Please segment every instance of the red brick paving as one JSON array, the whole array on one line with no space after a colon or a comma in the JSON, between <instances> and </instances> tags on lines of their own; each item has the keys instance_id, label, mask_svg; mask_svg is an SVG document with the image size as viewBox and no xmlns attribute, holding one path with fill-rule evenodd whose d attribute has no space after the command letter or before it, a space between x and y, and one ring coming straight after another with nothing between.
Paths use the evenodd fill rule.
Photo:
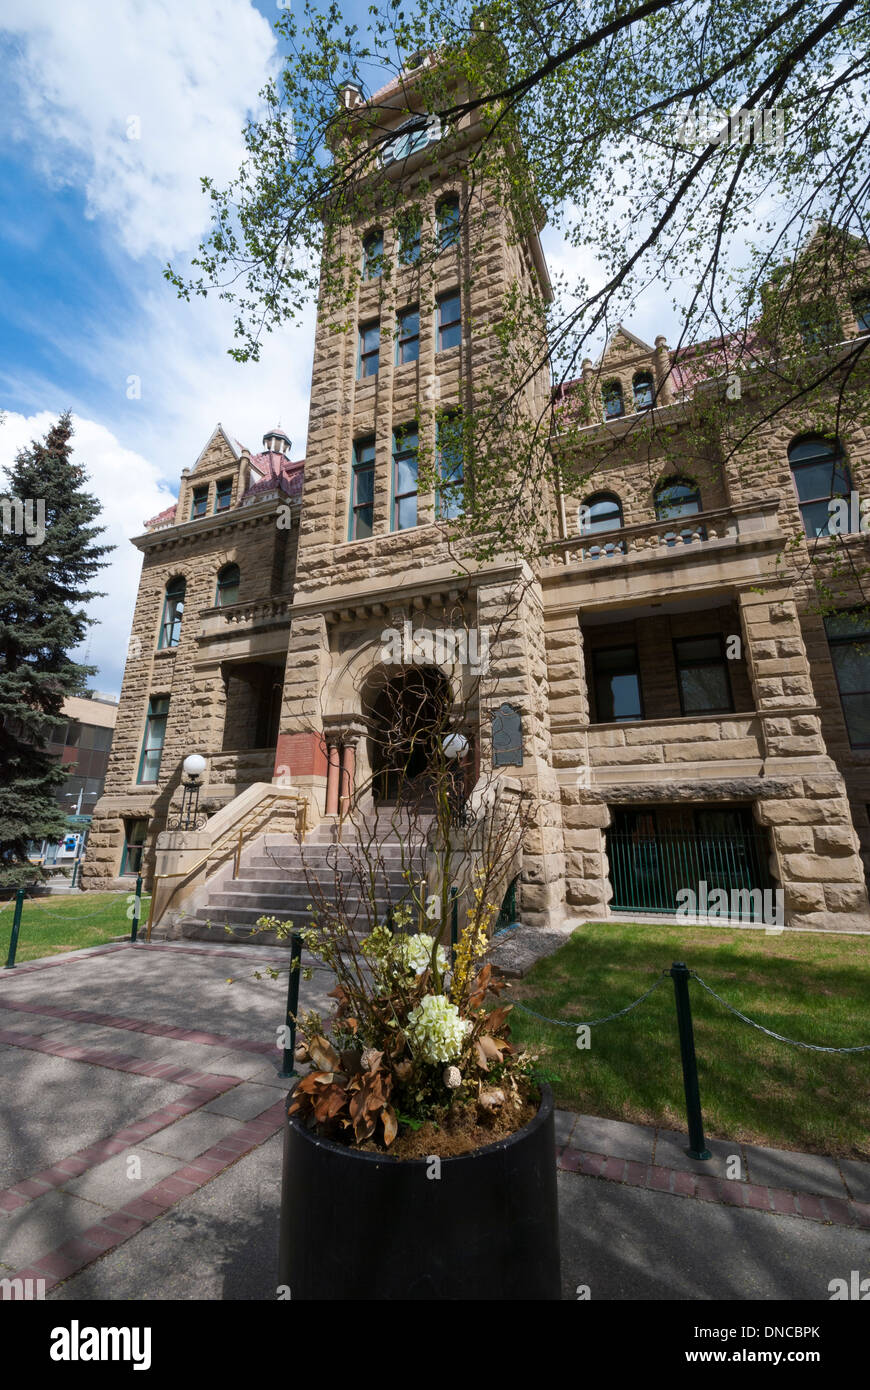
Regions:
<instances>
[{"instance_id":1,"label":"red brick paving","mask_svg":"<svg viewBox=\"0 0 870 1390\"><path fill-rule=\"evenodd\" d=\"M833 1197L823 1197L735 1180L723 1179L707 1174L667 1168L565 1147L558 1155L557 1166L562 1170L660 1192L668 1192L684 1198L740 1207L849 1227L870 1228L870 1204Z\"/></svg>"}]
</instances>

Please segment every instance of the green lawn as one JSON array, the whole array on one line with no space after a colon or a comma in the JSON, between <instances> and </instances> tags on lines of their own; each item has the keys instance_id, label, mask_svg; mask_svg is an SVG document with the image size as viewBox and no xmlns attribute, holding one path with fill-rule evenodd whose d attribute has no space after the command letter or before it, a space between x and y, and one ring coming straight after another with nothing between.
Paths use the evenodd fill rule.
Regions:
<instances>
[{"instance_id":1,"label":"green lawn","mask_svg":"<svg viewBox=\"0 0 870 1390\"><path fill-rule=\"evenodd\" d=\"M127 914L132 901L132 894L115 892L54 895L36 899L25 899L15 963L21 963L42 957L98 945L130 932L132 923ZM0 903L0 969L5 965L9 947L14 907L14 901ZM140 919L140 936L144 937L150 899L143 895Z\"/></svg>"},{"instance_id":2,"label":"green lawn","mask_svg":"<svg viewBox=\"0 0 870 1390\"><path fill-rule=\"evenodd\" d=\"M682 960L737 1009L780 1034L808 1042L842 1047L870 1043L870 937L798 933L777 936L744 929L722 930L703 926L588 924L578 929L555 955L538 963L508 996L552 1018L583 1021L604 1016L637 999L674 960ZM690 986L704 1123L709 1136L867 1159L870 1152L870 1052L848 1055L813 1053L772 1040L736 1018L692 980ZM511 1017L513 1039L540 1053L542 1066L560 1078L553 1084L559 1106L580 1112L686 1130L673 986L669 981L628 1016L592 1028L590 1050L578 1050L574 1031L540 1023L515 1008Z\"/></svg>"}]
</instances>

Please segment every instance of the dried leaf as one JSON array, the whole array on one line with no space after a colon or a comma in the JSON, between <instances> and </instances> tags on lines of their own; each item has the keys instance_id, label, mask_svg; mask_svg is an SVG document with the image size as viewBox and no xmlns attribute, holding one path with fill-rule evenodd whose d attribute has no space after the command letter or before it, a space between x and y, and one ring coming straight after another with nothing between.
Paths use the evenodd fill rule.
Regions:
<instances>
[{"instance_id":1,"label":"dried leaf","mask_svg":"<svg viewBox=\"0 0 870 1390\"><path fill-rule=\"evenodd\" d=\"M308 1042L308 1049L313 1062L324 1071L334 1071L340 1069L341 1061L338 1053L325 1037L316 1036Z\"/></svg>"},{"instance_id":2,"label":"dried leaf","mask_svg":"<svg viewBox=\"0 0 870 1390\"><path fill-rule=\"evenodd\" d=\"M481 1070L486 1071L489 1069L487 1056L481 1044L480 1040L475 1040L474 1047L475 1055L477 1063Z\"/></svg>"},{"instance_id":3,"label":"dried leaf","mask_svg":"<svg viewBox=\"0 0 870 1390\"><path fill-rule=\"evenodd\" d=\"M373 1072L377 1071L381 1064L384 1052L369 1048L362 1051L361 1061L363 1069L367 1072Z\"/></svg>"},{"instance_id":4,"label":"dried leaf","mask_svg":"<svg viewBox=\"0 0 870 1390\"><path fill-rule=\"evenodd\" d=\"M404 1083L409 1079L413 1068L413 1063L409 1060L405 1060L395 1064L394 1069L395 1075L399 1082Z\"/></svg>"},{"instance_id":5,"label":"dried leaf","mask_svg":"<svg viewBox=\"0 0 870 1390\"><path fill-rule=\"evenodd\" d=\"M479 1042L479 1046L488 1060L502 1061L502 1053L495 1041L490 1035L486 1034L480 1037Z\"/></svg>"},{"instance_id":6,"label":"dried leaf","mask_svg":"<svg viewBox=\"0 0 870 1390\"><path fill-rule=\"evenodd\" d=\"M382 1118L384 1134L384 1142L388 1146L393 1142L396 1137L398 1130L398 1122L395 1112L391 1106L386 1106L382 1112L381 1118Z\"/></svg>"},{"instance_id":7,"label":"dried leaf","mask_svg":"<svg viewBox=\"0 0 870 1390\"><path fill-rule=\"evenodd\" d=\"M487 1016L486 1021L489 1031L493 1034L498 1033L505 1023L509 1014L512 1010L514 1006L511 1004L504 1004L493 1010Z\"/></svg>"}]
</instances>

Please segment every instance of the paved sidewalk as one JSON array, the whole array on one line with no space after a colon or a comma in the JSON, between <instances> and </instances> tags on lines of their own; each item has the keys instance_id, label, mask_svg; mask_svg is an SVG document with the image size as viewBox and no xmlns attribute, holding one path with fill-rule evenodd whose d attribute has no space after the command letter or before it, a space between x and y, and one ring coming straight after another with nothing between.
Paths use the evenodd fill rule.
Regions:
<instances>
[{"instance_id":1,"label":"paved sidewalk","mask_svg":"<svg viewBox=\"0 0 870 1390\"><path fill-rule=\"evenodd\" d=\"M287 965L287 951L206 943L110 946L39 961L0 974L0 1074L4 1094L0 1135L0 1278L43 1279L49 1299L275 1299L281 1131L287 1082L278 1076L277 1027L283 1022L286 982L252 978L266 961ZM870 1165L713 1141L711 1162L693 1163L679 1134L558 1112L559 1174L565 1298L588 1286L592 1299L829 1298L828 1282L870 1265ZM326 1011L330 974L319 970L301 989L302 1005Z\"/></svg>"}]
</instances>

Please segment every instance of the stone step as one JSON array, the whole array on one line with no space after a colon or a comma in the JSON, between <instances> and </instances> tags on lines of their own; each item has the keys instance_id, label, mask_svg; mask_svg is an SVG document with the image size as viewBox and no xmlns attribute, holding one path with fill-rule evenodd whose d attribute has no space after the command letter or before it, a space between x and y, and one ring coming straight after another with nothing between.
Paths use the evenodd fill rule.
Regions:
<instances>
[{"instance_id":1,"label":"stone step","mask_svg":"<svg viewBox=\"0 0 870 1390\"><path fill-rule=\"evenodd\" d=\"M206 908L200 910L248 908L260 908L263 913L271 915L276 911L307 912L309 902L316 911L317 904L308 893L268 893L258 889L238 891L217 891L210 897ZM392 894L384 890L375 893L374 900L378 905L398 904L403 895ZM370 899L357 894L344 896L343 906L350 911L355 911L357 907Z\"/></svg>"}]
</instances>

